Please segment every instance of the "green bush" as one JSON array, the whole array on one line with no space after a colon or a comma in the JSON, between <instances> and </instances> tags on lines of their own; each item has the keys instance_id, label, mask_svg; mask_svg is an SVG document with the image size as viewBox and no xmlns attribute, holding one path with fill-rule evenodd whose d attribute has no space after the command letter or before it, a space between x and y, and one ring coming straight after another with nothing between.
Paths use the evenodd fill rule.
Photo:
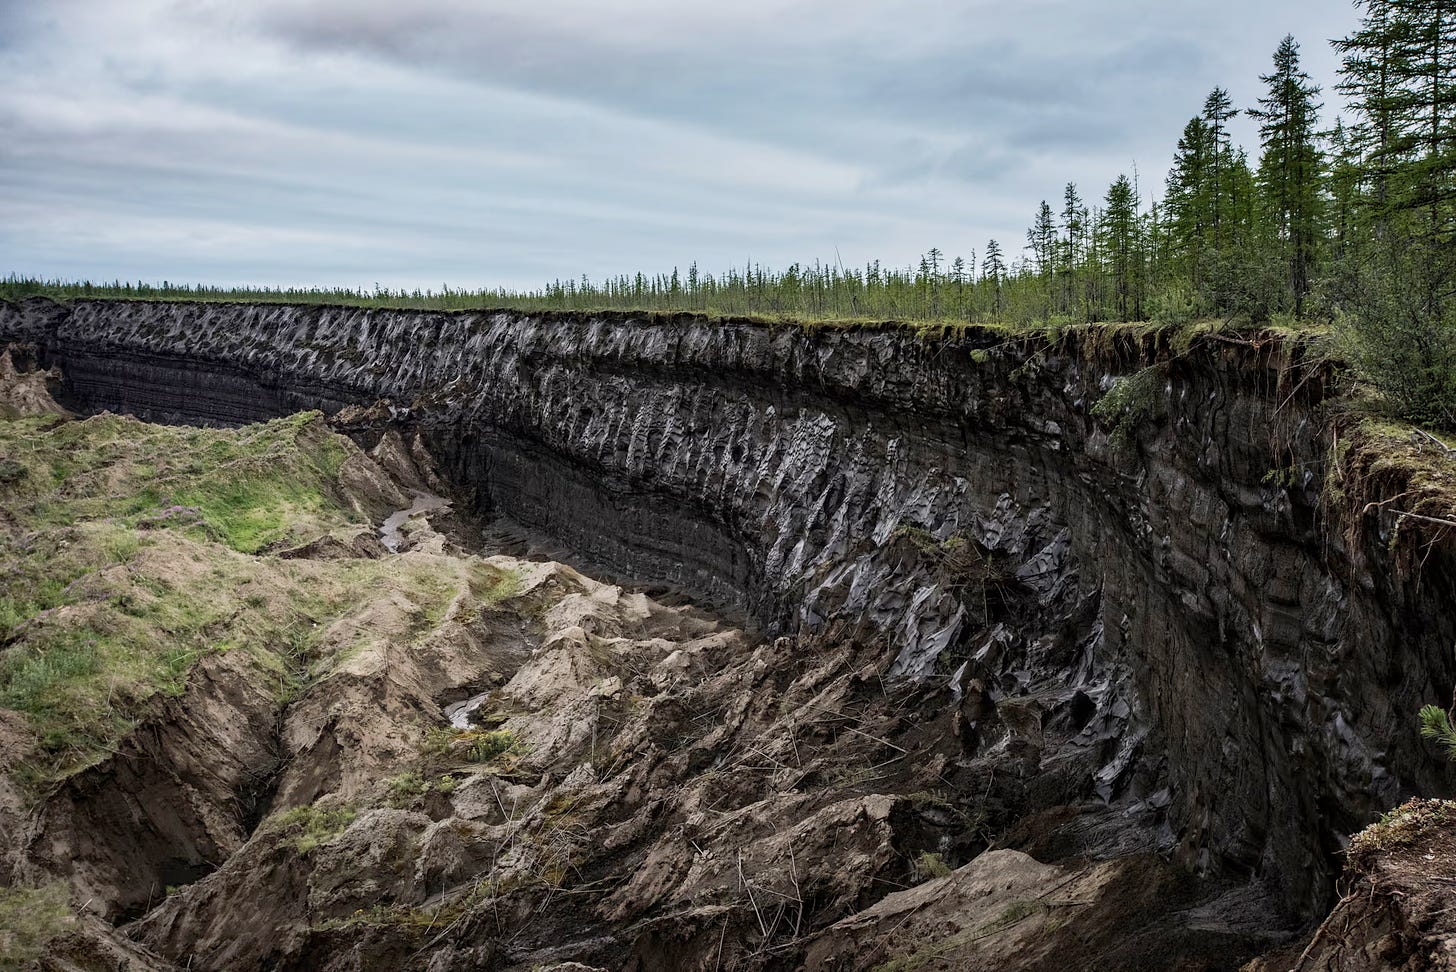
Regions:
<instances>
[{"instance_id":1,"label":"green bush","mask_svg":"<svg viewBox=\"0 0 1456 972\"><path fill-rule=\"evenodd\" d=\"M294 808L277 815L270 822L270 828L286 833L289 841L300 854L307 854L317 847L330 841L344 831L355 818L357 812L351 807L326 808L315 805L309 805Z\"/></svg>"},{"instance_id":2,"label":"green bush","mask_svg":"<svg viewBox=\"0 0 1456 972\"><path fill-rule=\"evenodd\" d=\"M1091 409L1091 414L1110 429L1112 441L1119 446L1131 445L1138 427L1161 417L1167 412L1164 391L1166 372L1163 365L1153 365L1128 376L1117 378L1111 388Z\"/></svg>"},{"instance_id":3,"label":"green bush","mask_svg":"<svg viewBox=\"0 0 1456 972\"><path fill-rule=\"evenodd\" d=\"M938 853L923 851L915 858L914 867L916 876L922 881L945 877L952 873L952 869Z\"/></svg>"},{"instance_id":4,"label":"green bush","mask_svg":"<svg viewBox=\"0 0 1456 972\"><path fill-rule=\"evenodd\" d=\"M1341 350L1358 375L1379 392L1391 411L1402 419L1456 431L1456 309L1447 295L1449 273L1442 269L1448 258L1431 255L1421 246L1411 246L1363 263L1347 262L1333 280L1337 335Z\"/></svg>"}]
</instances>

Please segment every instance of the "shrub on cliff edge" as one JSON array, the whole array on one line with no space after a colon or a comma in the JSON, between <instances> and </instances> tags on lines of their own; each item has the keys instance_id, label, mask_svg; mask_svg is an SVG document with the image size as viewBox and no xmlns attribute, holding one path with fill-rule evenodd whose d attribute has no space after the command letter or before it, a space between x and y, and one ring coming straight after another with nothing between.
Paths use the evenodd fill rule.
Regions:
<instances>
[{"instance_id":1,"label":"shrub on cliff edge","mask_svg":"<svg viewBox=\"0 0 1456 972\"><path fill-rule=\"evenodd\" d=\"M1333 280L1336 304L1342 310L1335 320L1343 352L1359 376L1380 392L1390 409L1402 419L1456 431L1456 309L1449 294L1453 273L1447 255L1430 253L1422 246L1410 246L1362 263L1348 262Z\"/></svg>"}]
</instances>

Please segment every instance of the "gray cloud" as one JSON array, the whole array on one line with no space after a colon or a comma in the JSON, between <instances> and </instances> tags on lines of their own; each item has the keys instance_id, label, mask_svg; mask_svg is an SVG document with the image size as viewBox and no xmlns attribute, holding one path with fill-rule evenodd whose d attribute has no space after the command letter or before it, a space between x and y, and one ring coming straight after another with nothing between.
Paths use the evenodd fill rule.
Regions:
<instances>
[{"instance_id":1,"label":"gray cloud","mask_svg":"<svg viewBox=\"0 0 1456 972\"><path fill-rule=\"evenodd\" d=\"M264 0L248 6L217 0L56 0L44 5L0 0L0 131L0 271L277 282L533 285L554 277L760 260L778 265L841 253L847 262L909 263L928 246L964 253L990 236L1019 243L1033 207L1072 179L1094 200L1117 174L1139 165L1145 188L1158 185L1181 127L1215 83L1230 87L1240 105L1252 103L1273 47L1287 30L1302 38L1310 71L1332 88L1334 60L1322 40L1346 32L1357 14L1327 0L1200 2L1025 0L1019 3L742 0L732 8L670 0L539 0L531 5L440 0Z\"/></svg>"}]
</instances>

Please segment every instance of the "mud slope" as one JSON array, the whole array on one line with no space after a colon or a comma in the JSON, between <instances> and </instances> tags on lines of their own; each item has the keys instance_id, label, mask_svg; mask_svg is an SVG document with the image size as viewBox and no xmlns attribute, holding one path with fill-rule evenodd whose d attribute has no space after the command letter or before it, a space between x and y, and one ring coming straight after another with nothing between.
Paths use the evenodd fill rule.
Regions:
<instances>
[{"instance_id":1,"label":"mud slope","mask_svg":"<svg viewBox=\"0 0 1456 972\"><path fill-rule=\"evenodd\" d=\"M1450 546L1398 530L1389 504L1409 484L1365 461L1324 412L1325 374L1288 345L1211 336L1174 350L1163 335L1079 331L1055 341L978 332L929 340L901 329L815 330L684 319L424 313L296 307L35 301L0 307L0 339L23 339L66 375L67 405L175 420L235 423L293 411L388 401L376 414L422 436L451 480L473 489L477 507L557 540L583 566L677 587L753 618L771 634L836 633L834 643L865 645L864 678L921 677L947 747L944 787L990 806L992 838L1045 864L1160 854L1212 882L1248 882L1294 924L1329 906L1343 838L1410 792L1449 793L1453 779L1410 731L1415 709L1452 693L1456 570ZM1243 928L1225 915L1209 927Z\"/></svg>"},{"instance_id":2,"label":"mud slope","mask_svg":"<svg viewBox=\"0 0 1456 972\"><path fill-rule=\"evenodd\" d=\"M553 563L471 553L465 522L452 513L419 443L386 431L367 455L310 414L228 431L157 427L109 414L68 421L47 402L42 375L15 375L44 407L0 423L0 454L7 459L3 645L0 649L0 862L0 966L33 969L253 969L628 968L862 968L901 956L915 965L940 954L1020 955L1008 968L1061 967L1091 953L1123 966L1229 966L1282 938L1265 893L1229 882L1199 881L1156 855L1131 853L1104 864L1046 865L1019 851L986 849L1013 822L1028 835L1056 833L1026 816L994 774L1034 751L1042 730L1022 721L983 757L968 758L961 741L969 729L939 682L882 679L895 648L842 630L768 640ZM963 924L957 933L898 935L907 906L925 918L949 908Z\"/></svg>"}]
</instances>

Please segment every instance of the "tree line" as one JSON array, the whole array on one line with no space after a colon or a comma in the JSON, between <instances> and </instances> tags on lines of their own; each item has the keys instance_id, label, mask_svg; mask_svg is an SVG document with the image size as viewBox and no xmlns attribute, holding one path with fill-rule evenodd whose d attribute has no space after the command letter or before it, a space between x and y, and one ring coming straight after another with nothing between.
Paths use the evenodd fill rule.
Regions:
<instances>
[{"instance_id":1,"label":"tree line","mask_svg":"<svg viewBox=\"0 0 1456 972\"><path fill-rule=\"evenodd\" d=\"M1226 89L1216 86L1180 132L1162 194L1144 195L1136 174L1118 176L1100 197L1088 201L1074 182L1035 208L1019 254L990 239L981 251L952 257L933 247L910 267L813 262L776 270L753 264L715 274L691 265L683 272L558 280L536 290L245 289L42 281L13 276L0 283L0 295L115 296L327 302L448 309L495 307L529 310L658 310L821 319L864 318L1008 323L1183 322L1201 319L1332 323L1344 338L1346 355L1410 418L1456 427L1456 317L1451 309L1456 266L1456 0L1359 0L1360 28L1334 43L1343 60L1336 88L1349 104L1349 118L1324 119L1321 89L1301 66L1299 43L1290 35L1279 42L1255 103L1237 106ZM1257 156L1232 142L1229 123L1242 112L1258 122Z\"/></svg>"}]
</instances>

